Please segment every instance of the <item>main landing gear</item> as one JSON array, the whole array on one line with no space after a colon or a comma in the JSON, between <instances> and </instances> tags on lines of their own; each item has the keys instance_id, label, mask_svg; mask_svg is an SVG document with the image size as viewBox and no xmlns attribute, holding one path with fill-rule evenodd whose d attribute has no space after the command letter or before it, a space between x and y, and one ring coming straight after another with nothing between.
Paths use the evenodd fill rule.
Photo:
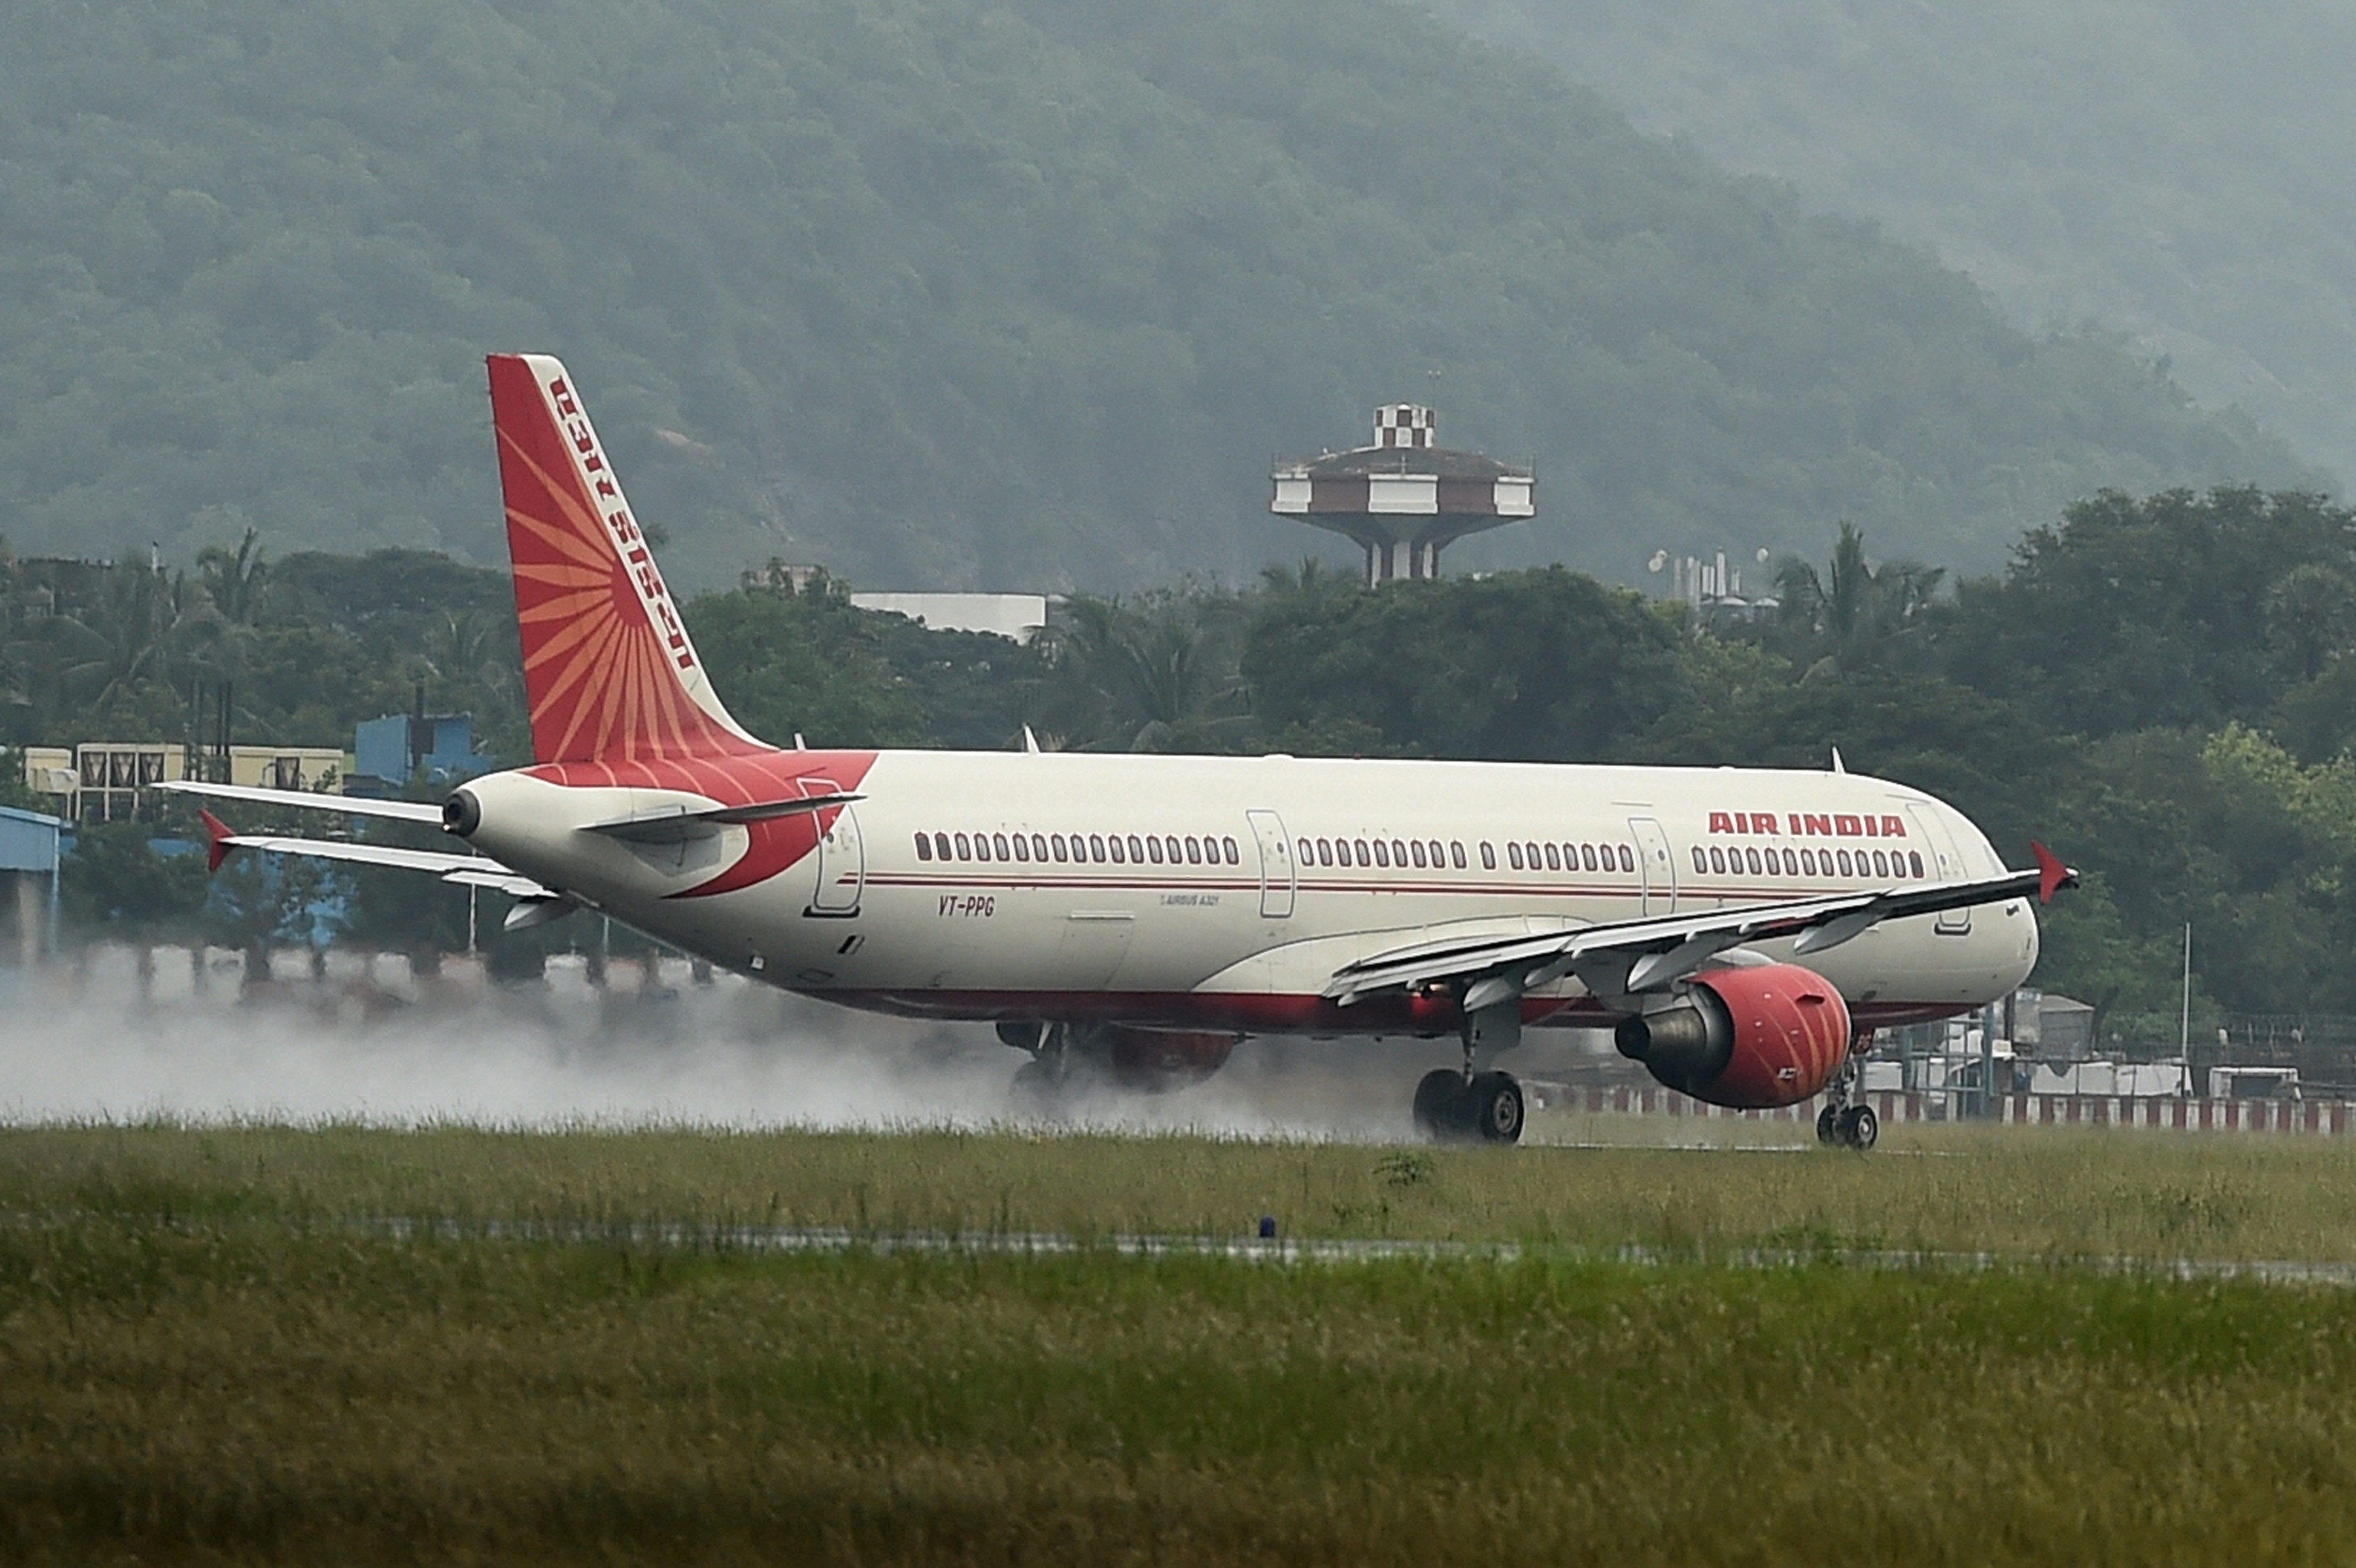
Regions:
<instances>
[{"instance_id":1,"label":"main landing gear","mask_svg":"<svg viewBox=\"0 0 2356 1568\"><path fill-rule=\"evenodd\" d=\"M1878 1138L1878 1117L1871 1105L1864 1101L1860 1085L1862 1052L1848 1057L1834 1082L1827 1103L1820 1111L1815 1124L1819 1143L1863 1151L1872 1148Z\"/></svg>"},{"instance_id":2,"label":"main landing gear","mask_svg":"<svg viewBox=\"0 0 2356 1568\"><path fill-rule=\"evenodd\" d=\"M1478 1141L1509 1144L1519 1141L1525 1118L1525 1102L1519 1083L1509 1074L1498 1071L1468 1074L1457 1070L1438 1069L1427 1074L1417 1086L1413 1105L1414 1122L1419 1133L1437 1141Z\"/></svg>"}]
</instances>

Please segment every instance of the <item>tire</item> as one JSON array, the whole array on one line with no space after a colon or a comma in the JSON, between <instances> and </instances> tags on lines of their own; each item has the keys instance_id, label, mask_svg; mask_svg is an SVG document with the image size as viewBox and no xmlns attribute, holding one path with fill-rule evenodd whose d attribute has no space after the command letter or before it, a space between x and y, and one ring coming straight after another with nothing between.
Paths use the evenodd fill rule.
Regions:
<instances>
[{"instance_id":1,"label":"tire","mask_svg":"<svg viewBox=\"0 0 2356 1568\"><path fill-rule=\"evenodd\" d=\"M1460 1108L1465 1093L1465 1083L1459 1072L1438 1068L1421 1078L1413 1098L1413 1118L1416 1130L1427 1139L1442 1140L1456 1136L1461 1120Z\"/></svg>"},{"instance_id":2,"label":"tire","mask_svg":"<svg viewBox=\"0 0 2356 1568\"><path fill-rule=\"evenodd\" d=\"M1820 1111L1815 1123L1815 1132L1820 1144L1832 1145L1842 1140L1842 1130L1838 1124L1840 1114L1837 1106L1827 1104Z\"/></svg>"},{"instance_id":3,"label":"tire","mask_svg":"<svg viewBox=\"0 0 2356 1568\"><path fill-rule=\"evenodd\" d=\"M1878 1140L1878 1116L1869 1105L1860 1104L1848 1109L1841 1118L1841 1141L1847 1147L1861 1152L1870 1149Z\"/></svg>"},{"instance_id":4,"label":"tire","mask_svg":"<svg viewBox=\"0 0 2356 1568\"><path fill-rule=\"evenodd\" d=\"M1472 1129L1483 1143L1517 1144L1523 1131L1526 1107L1520 1085L1513 1077L1501 1072L1477 1074L1469 1085L1469 1120Z\"/></svg>"}]
</instances>

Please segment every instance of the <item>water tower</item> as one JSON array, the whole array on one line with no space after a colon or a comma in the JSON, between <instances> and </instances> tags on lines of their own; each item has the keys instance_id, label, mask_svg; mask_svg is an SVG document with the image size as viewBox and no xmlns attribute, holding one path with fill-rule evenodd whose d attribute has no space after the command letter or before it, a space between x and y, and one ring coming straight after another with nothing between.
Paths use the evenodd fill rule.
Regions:
<instances>
[{"instance_id":1,"label":"water tower","mask_svg":"<svg viewBox=\"0 0 2356 1568\"><path fill-rule=\"evenodd\" d=\"M1272 512L1344 534L1361 546L1369 586L1391 580L1438 577L1441 549L1461 536L1533 517L1534 472L1529 466L1505 464L1482 454L1441 449L1434 445L1434 411L1420 405L1394 403L1376 410L1374 445L1278 466L1273 473Z\"/></svg>"}]
</instances>

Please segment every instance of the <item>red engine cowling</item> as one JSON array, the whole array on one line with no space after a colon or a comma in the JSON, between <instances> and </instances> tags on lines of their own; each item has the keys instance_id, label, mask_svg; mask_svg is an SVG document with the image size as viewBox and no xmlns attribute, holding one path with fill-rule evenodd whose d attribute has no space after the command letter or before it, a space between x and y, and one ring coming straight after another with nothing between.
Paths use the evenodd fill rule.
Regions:
<instances>
[{"instance_id":1,"label":"red engine cowling","mask_svg":"<svg viewBox=\"0 0 2356 1568\"><path fill-rule=\"evenodd\" d=\"M1822 1089L1850 1050L1851 1020L1844 1000L1829 981L1804 966L1785 964L1707 969L1687 981L1673 1007L1622 1019L1614 1033L1620 1052L1643 1063L1660 1083L1700 1100L1734 1108L1773 1108L1804 1101Z\"/></svg>"},{"instance_id":2,"label":"red engine cowling","mask_svg":"<svg viewBox=\"0 0 2356 1568\"><path fill-rule=\"evenodd\" d=\"M1187 1086L1208 1078L1224 1065L1239 1037L1224 1033L1165 1031L1112 1025L1104 1027L1106 1058L1115 1080L1125 1087L1159 1092Z\"/></svg>"}]
</instances>

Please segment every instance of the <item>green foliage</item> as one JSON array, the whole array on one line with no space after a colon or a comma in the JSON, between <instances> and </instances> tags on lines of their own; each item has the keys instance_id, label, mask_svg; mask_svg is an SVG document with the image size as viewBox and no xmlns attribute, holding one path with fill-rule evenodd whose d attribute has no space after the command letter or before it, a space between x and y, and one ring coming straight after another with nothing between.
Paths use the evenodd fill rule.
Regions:
<instances>
[{"instance_id":1,"label":"green foliage","mask_svg":"<svg viewBox=\"0 0 2356 1568\"><path fill-rule=\"evenodd\" d=\"M916 744L926 734L924 713L917 700L884 662L872 622L825 585L804 594L755 588L699 597L686 607L686 620L706 669L733 715L751 731L776 744L790 745L798 732L813 747Z\"/></svg>"},{"instance_id":2,"label":"green foliage","mask_svg":"<svg viewBox=\"0 0 2356 1568\"><path fill-rule=\"evenodd\" d=\"M1390 754L1570 762L1608 758L1692 693L1678 656L1678 632L1633 593L1554 568L1482 578L1402 582L1375 592L1316 570L1272 572L1253 613L1241 664L1261 723L1286 746L1310 750L1320 737L1364 736L1376 743L1355 749Z\"/></svg>"},{"instance_id":3,"label":"green foliage","mask_svg":"<svg viewBox=\"0 0 2356 1568\"><path fill-rule=\"evenodd\" d=\"M1131 587L1204 569L1242 578L1269 554L1264 458L1360 438L1371 406L1440 383L1450 439L1540 460L1544 521L1458 547L1468 565L1565 559L1625 574L1656 545L1800 546L1829 513L1865 518L1886 543L1964 567L1993 565L2007 539L2095 487L2306 478L2273 441L2195 410L2122 345L2092 336L2033 338L2007 325L1967 277L1635 128L1549 69L1473 45L1388 0L1218 0L1176 8L1088 0L812 0L712 8L669 0L416 0L287 13L261 0L87 7L22 0L0 26L0 509L27 549L80 556L162 546L175 561L261 528L281 549L440 549L496 560L499 514L482 395L482 352L523 344L564 351L646 517L670 526L680 582L722 582L780 541L868 582Z\"/></svg>"},{"instance_id":4,"label":"green foliage","mask_svg":"<svg viewBox=\"0 0 2356 1568\"><path fill-rule=\"evenodd\" d=\"M2003 578L1964 584L1946 645L1952 672L1983 690L2008 694L2059 728L2091 736L2181 723L2214 727L2234 718L2262 721L2302 684L2319 678L2356 635L2344 591L2356 572L2356 512L2307 494L2269 494L2242 486L2199 495L2177 490L2139 499L2113 491L2067 508L2061 523L2030 531Z\"/></svg>"},{"instance_id":5,"label":"green foliage","mask_svg":"<svg viewBox=\"0 0 2356 1568\"><path fill-rule=\"evenodd\" d=\"M138 942L185 940L194 933L209 891L205 856L201 852L161 853L152 845L149 827L136 822L83 827L77 834L73 852L61 860L59 894L62 916L76 929L87 933Z\"/></svg>"}]
</instances>

